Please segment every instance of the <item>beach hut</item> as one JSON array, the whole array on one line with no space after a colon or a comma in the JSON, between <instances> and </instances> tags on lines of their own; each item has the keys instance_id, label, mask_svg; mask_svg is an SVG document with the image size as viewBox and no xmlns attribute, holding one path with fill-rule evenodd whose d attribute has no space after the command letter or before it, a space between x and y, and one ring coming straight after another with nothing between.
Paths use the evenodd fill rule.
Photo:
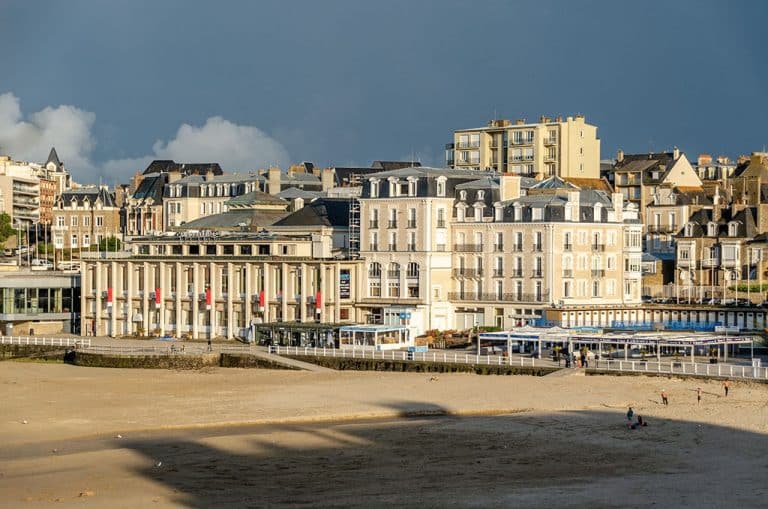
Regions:
<instances>
[{"instance_id":1,"label":"beach hut","mask_svg":"<svg viewBox=\"0 0 768 509\"><path fill-rule=\"evenodd\" d=\"M378 351L385 350L393 350L405 348L415 345L407 327L401 326L379 325L353 325L341 327L339 331L339 347L348 349L357 348L374 349Z\"/></svg>"}]
</instances>

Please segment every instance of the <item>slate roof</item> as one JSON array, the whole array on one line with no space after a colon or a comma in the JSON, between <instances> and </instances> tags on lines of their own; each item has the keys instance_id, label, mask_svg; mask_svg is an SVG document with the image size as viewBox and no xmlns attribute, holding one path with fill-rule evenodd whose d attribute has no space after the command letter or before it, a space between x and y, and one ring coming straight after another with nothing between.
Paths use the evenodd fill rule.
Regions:
<instances>
[{"instance_id":1,"label":"slate roof","mask_svg":"<svg viewBox=\"0 0 768 509\"><path fill-rule=\"evenodd\" d=\"M557 175L553 175L553 176L541 181L535 185L529 188L533 190L540 189L568 189L573 190L580 189L576 185L566 181Z\"/></svg>"},{"instance_id":2,"label":"slate roof","mask_svg":"<svg viewBox=\"0 0 768 509\"><path fill-rule=\"evenodd\" d=\"M174 171L178 171L185 175L199 174L204 175L210 170L216 175L222 175L223 171L218 163L177 163L172 160L153 160L143 172L144 174L159 173Z\"/></svg>"},{"instance_id":3,"label":"slate roof","mask_svg":"<svg viewBox=\"0 0 768 509\"><path fill-rule=\"evenodd\" d=\"M586 189L589 188L606 192L607 193L612 193L613 191L610 184L603 178L588 178L568 177L562 179L569 183L573 184L582 189Z\"/></svg>"},{"instance_id":4,"label":"slate roof","mask_svg":"<svg viewBox=\"0 0 768 509\"><path fill-rule=\"evenodd\" d=\"M301 209L276 222L273 226L316 226L345 227L349 227L349 210L350 200L345 199L325 198L319 198L307 204Z\"/></svg>"},{"instance_id":5,"label":"slate roof","mask_svg":"<svg viewBox=\"0 0 768 509\"><path fill-rule=\"evenodd\" d=\"M625 154L623 160L616 163L613 171L620 172L642 172L643 183L659 183L665 179L674 162L673 158L674 154L670 152L665 152L661 153ZM652 177L654 170L659 172L658 178Z\"/></svg>"},{"instance_id":6,"label":"slate roof","mask_svg":"<svg viewBox=\"0 0 768 509\"><path fill-rule=\"evenodd\" d=\"M133 194L131 199L144 201L152 198L156 204L162 201L164 186L167 180L167 174L150 174L143 178L139 186Z\"/></svg>"},{"instance_id":7,"label":"slate roof","mask_svg":"<svg viewBox=\"0 0 768 509\"><path fill-rule=\"evenodd\" d=\"M238 196L232 198L226 202L227 206L230 207L255 208L259 205L267 205L272 206L277 205L288 206L287 202L279 197L275 196L256 190L255 190L248 193Z\"/></svg>"},{"instance_id":8,"label":"slate roof","mask_svg":"<svg viewBox=\"0 0 768 509\"><path fill-rule=\"evenodd\" d=\"M215 175L207 180L204 174L192 174L184 177L174 182L173 184L180 184L209 183L213 184L220 183L233 183L252 182L262 180L256 175L250 175L234 173L232 174L223 174Z\"/></svg>"},{"instance_id":9,"label":"slate roof","mask_svg":"<svg viewBox=\"0 0 768 509\"><path fill-rule=\"evenodd\" d=\"M202 217L186 223L176 228L178 230L239 230L243 223L248 230L270 226L288 214L287 212L278 210L248 209L236 209L223 213Z\"/></svg>"},{"instance_id":10,"label":"slate roof","mask_svg":"<svg viewBox=\"0 0 768 509\"><path fill-rule=\"evenodd\" d=\"M723 209L719 220L715 222L717 225L717 237L736 238L754 238L758 233L758 229L756 224L755 211L752 207L748 207L734 214L730 209ZM686 228L684 227L675 237L690 238L712 237L708 235L708 224L713 222L713 209L701 209L692 214L686 223L693 223L693 228L690 236L686 235ZM730 236L728 230L728 224L734 221L738 223L737 232L735 236Z\"/></svg>"},{"instance_id":11,"label":"slate roof","mask_svg":"<svg viewBox=\"0 0 768 509\"><path fill-rule=\"evenodd\" d=\"M290 200L300 198L307 200L311 200L322 196L323 192L305 190L299 188L291 187L276 194L275 196L286 200Z\"/></svg>"},{"instance_id":12,"label":"slate roof","mask_svg":"<svg viewBox=\"0 0 768 509\"><path fill-rule=\"evenodd\" d=\"M419 177L434 177L443 176L457 178L478 178L484 175L494 177L499 176L496 172L447 168L438 168L419 166L379 172L367 176L371 177L374 176L378 178L384 178L393 177L406 178L410 176Z\"/></svg>"},{"instance_id":13,"label":"slate roof","mask_svg":"<svg viewBox=\"0 0 768 509\"><path fill-rule=\"evenodd\" d=\"M53 162L58 170L59 169L63 166L63 164L60 160L56 151L55 147L52 147L49 153L49 155L47 159L45 164L47 165L49 163Z\"/></svg>"},{"instance_id":14,"label":"slate roof","mask_svg":"<svg viewBox=\"0 0 768 509\"><path fill-rule=\"evenodd\" d=\"M93 187L91 188L83 188L64 191L59 198L61 204L65 207L71 206L73 201L80 205L87 201L92 204L96 202L97 199L100 199L104 207L116 207L114 194L102 188Z\"/></svg>"},{"instance_id":15,"label":"slate roof","mask_svg":"<svg viewBox=\"0 0 768 509\"><path fill-rule=\"evenodd\" d=\"M480 179L456 185L455 188L458 189L495 189L499 188L499 182L498 178L489 177L485 177Z\"/></svg>"},{"instance_id":16,"label":"slate roof","mask_svg":"<svg viewBox=\"0 0 768 509\"><path fill-rule=\"evenodd\" d=\"M412 167L422 167L421 163L416 161L381 161L377 160L371 164L371 168L386 171Z\"/></svg>"}]
</instances>

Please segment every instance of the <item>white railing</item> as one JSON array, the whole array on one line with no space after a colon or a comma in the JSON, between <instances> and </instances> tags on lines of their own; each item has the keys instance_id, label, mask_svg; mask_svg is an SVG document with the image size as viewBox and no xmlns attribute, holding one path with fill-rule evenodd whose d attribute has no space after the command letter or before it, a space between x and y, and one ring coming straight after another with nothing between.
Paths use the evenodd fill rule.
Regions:
<instances>
[{"instance_id":1,"label":"white railing","mask_svg":"<svg viewBox=\"0 0 768 509\"><path fill-rule=\"evenodd\" d=\"M697 363L678 361L659 362L654 361L608 360L590 362L589 368L601 371L617 371L656 374L700 376L705 377L723 377L749 379L768 380L768 367L758 367L747 365Z\"/></svg>"},{"instance_id":2,"label":"white railing","mask_svg":"<svg viewBox=\"0 0 768 509\"><path fill-rule=\"evenodd\" d=\"M366 359L395 360L400 361L431 362L483 365L536 366L535 358L479 355L464 353L432 352L410 352L399 350L377 351L373 349L359 348L346 348L342 349L309 347L295 347L274 345L269 347L269 352L279 355L296 355L330 357Z\"/></svg>"},{"instance_id":3,"label":"white railing","mask_svg":"<svg viewBox=\"0 0 768 509\"><path fill-rule=\"evenodd\" d=\"M28 337L0 336L0 344L21 345L59 346L68 347L89 348L91 345L91 339L67 338Z\"/></svg>"}]
</instances>

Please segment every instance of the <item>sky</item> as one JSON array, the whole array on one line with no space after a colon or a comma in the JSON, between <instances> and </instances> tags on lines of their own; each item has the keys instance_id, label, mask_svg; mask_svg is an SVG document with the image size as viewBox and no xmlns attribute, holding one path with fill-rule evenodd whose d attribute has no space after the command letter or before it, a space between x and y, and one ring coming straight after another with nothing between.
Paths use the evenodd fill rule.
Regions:
<instances>
[{"instance_id":1,"label":"sky","mask_svg":"<svg viewBox=\"0 0 768 509\"><path fill-rule=\"evenodd\" d=\"M444 165L444 147L456 129L484 126L493 117L535 121L538 117L582 114L599 129L603 158L612 158L620 147L627 153L681 148L692 160L699 152L736 157L768 146L768 67L766 63L768 2L739 0L549 1L291 0L193 2L170 0L0 0L0 152L18 159L44 162L52 145L78 181L125 182L155 157L183 162L218 162L230 172L309 161L321 166L369 165L374 160L407 160L414 157L429 165Z\"/></svg>"}]
</instances>

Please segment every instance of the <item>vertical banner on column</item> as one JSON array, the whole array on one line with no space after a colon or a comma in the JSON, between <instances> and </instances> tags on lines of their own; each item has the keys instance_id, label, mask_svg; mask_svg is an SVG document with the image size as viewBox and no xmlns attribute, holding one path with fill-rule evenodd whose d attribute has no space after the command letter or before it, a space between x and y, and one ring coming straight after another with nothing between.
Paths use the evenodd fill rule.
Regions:
<instances>
[{"instance_id":1,"label":"vertical banner on column","mask_svg":"<svg viewBox=\"0 0 768 509\"><path fill-rule=\"evenodd\" d=\"M210 288L206 288L205 294L206 310L211 310L212 306L212 297L211 290Z\"/></svg>"},{"instance_id":2,"label":"vertical banner on column","mask_svg":"<svg viewBox=\"0 0 768 509\"><path fill-rule=\"evenodd\" d=\"M157 287L159 288L155 288L155 302L156 306L160 306L160 305L162 301L161 288Z\"/></svg>"},{"instance_id":3,"label":"vertical banner on column","mask_svg":"<svg viewBox=\"0 0 768 509\"><path fill-rule=\"evenodd\" d=\"M316 314L320 314L322 305L321 300L321 292L317 290L315 298L315 308Z\"/></svg>"},{"instance_id":4,"label":"vertical banner on column","mask_svg":"<svg viewBox=\"0 0 768 509\"><path fill-rule=\"evenodd\" d=\"M260 312L264 312L265 308L265 293L262 289L259 293L259 298L258 302Z\"/></svg>"},{"instance_id":5,"label":"vertical banner on column","mask_svg":"<svg viewBox=\"0 0 768 509\"><path fill-rule=\"evenodd\" d=\"M110 307L113 305L113 288L109 287L107 290L107 306Z\"/></svg>"}]
</instances>

